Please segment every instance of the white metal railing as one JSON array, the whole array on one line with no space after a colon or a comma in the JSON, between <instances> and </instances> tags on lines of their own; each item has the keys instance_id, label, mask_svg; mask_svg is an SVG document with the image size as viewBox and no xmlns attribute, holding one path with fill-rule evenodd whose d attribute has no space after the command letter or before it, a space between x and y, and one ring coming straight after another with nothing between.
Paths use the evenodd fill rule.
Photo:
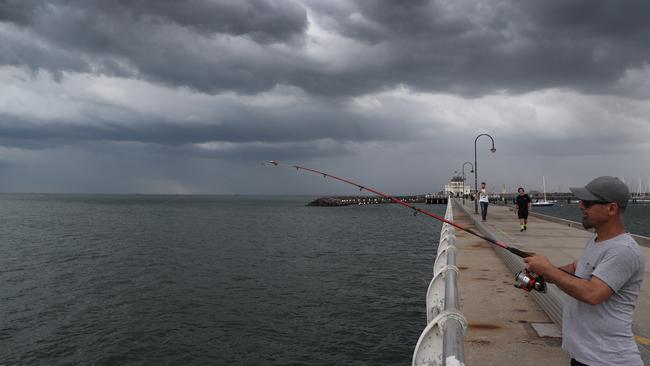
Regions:
<instances>
[{"instance_id":1,"label":"white metal railing","mask_svg":"<svg viewBox=\"0 0 650 366\"><path fill-rule=\"evenodd\" d=\"M455 227L443 222L437 254L433 269L434 276L429 285L426 297L427 325L417 342L412 361L412 366L430 366L434 365L457 366L464 366L464 338L467 328L467 322L459 309L457 281L459 270L456 266L456 256L457 250L456 246ZM452 201L450 197L447 207L445 217L449 222L453 220Z\"/></svg>"}]
</instances>

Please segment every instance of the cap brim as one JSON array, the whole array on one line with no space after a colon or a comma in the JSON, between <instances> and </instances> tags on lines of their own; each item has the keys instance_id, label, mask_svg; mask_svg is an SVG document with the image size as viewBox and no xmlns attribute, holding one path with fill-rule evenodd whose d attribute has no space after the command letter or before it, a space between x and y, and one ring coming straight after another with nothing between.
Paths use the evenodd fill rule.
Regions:
<instances>
[{"instance_id":1,"label":"cap brim","mask_svg":"<svg viewBox=\"0 0 650 366\"><path fill-rule=\"evenodd\" d=\"M570 190L579 200L588 201L597 201L601 200L600 198L590 193L586 188L582 187L573 187L575 188L570 188Z\"/></svg>"}]
</instances>

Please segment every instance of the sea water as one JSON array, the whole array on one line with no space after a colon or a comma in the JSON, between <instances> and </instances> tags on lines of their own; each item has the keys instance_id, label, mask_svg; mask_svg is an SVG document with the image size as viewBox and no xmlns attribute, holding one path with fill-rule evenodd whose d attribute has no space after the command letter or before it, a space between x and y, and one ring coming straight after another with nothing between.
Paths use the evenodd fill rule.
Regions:
<instances>
[{"instance_id":1,"label":"sea water","mask_svg":"<svg viewBox=\"0 0 650 366\"><path fill-rule=\"evenodd\" d=\"M641 203L637 204L629 203L624 214L624 222L627 230L631 233L650 237L650 204ZM545 207L533 206L533 211L574 221L581 222L581 212L577 204L556 203L554 206Z\"/></svg>"},{"instance_id":2,"label":"sea water","mask_svg":"<svg viewBox=\"0 0 650 366\"><path fill-rule=\"evenodd\" d=\"M441 223L392 204L328 208L304 206L315 197L44 195L0 195L0 219L3 225L0 243L0 364L59 365L75 364L194 365L400 365L409 364L419 335L426 325L425 296L435 256ZM425 208L443 216L445 205L430 205Z\"/></svg>"}]
</instances>

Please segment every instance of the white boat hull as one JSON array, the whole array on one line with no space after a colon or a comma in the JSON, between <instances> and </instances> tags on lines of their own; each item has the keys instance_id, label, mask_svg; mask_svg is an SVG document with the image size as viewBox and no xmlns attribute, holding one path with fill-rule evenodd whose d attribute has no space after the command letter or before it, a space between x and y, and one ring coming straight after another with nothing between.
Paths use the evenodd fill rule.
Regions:
<instances>
[{"instance_id":1,"label":"white boat hull","mask_svg":"<svg viewBox=\"0 0 650 366\"><path fill-rule=\"evenodd\" d=\"M534 202L533 201L532 206L536 206L538 207L543 206L541 207L547 206L545 207L552 206L555 204L552 202Z\"/></svg>"}]
</instances>

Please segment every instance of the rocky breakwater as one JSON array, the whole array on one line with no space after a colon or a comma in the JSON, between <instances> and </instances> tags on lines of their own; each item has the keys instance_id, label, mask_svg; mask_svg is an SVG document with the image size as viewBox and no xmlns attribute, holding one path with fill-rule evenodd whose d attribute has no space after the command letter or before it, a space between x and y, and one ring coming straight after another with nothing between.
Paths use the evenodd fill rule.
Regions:
<instances>
[{"instance_id":1,"label":"rocky breakwater","mask_svg":"<svg viewBox=\"0 0 650 366\"><path fill-rule=\"evenodd\" d=\"M357 205L391 203L393 202L389 199L381 197L361 196L348 196L344 197L324 197L318 198L308 203L307 206L334 207L340 206ZM401 196L397 198L410 203L425 202L424 195L418 196Z\"/></svg>"}]
</instances>

